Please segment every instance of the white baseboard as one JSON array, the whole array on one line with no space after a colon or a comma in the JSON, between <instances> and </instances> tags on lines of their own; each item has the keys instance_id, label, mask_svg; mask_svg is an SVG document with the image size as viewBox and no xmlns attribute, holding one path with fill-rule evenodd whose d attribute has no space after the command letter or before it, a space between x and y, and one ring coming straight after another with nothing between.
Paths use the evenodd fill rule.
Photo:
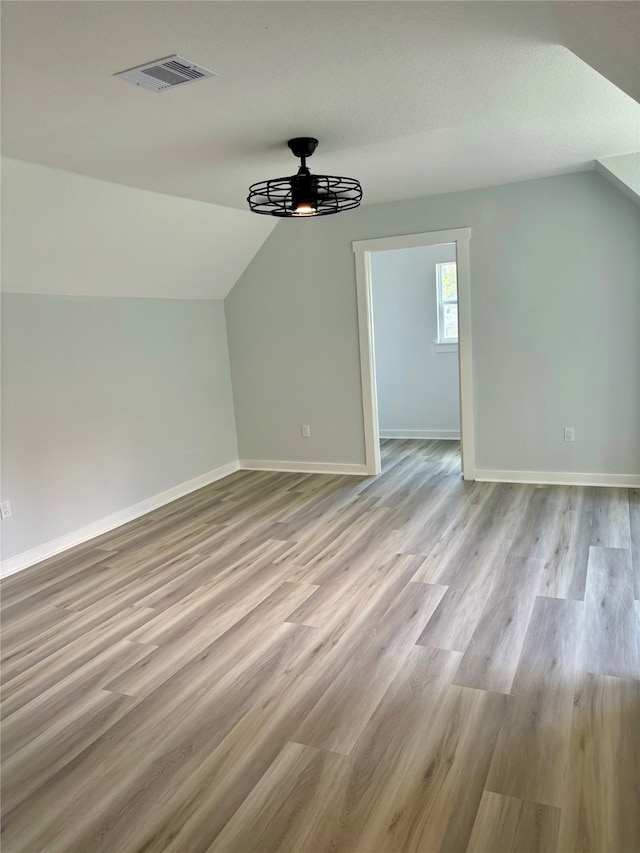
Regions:
<instances>
[{"instance_id":1,"label":"white baseboard","mask_svg":"<svg viewBox=\"0 0 640 853\"><path fill-rule=\"evenodd\" d=\"M225 477L240 469L238 461L234 461L176 486L65 535L3 561L0 565L0 577L5 577L58 554L97 536L101 535L201 488Z\"/></svg>"},{"instance_id":2,"label":"white baseboard","mask_svg":"<svg viewBox=\"0 0 640 853\"><path fill-rule=\"evenodd\" d=\"M103 534L231 474L240 469L246 470L371 476L365 464L256 460L238 460L227 464L167 490L56 539L5 560L0 565L0 577L5 577L58 554L86 541ZM472 476L476 481L552 485L565 485L640 488L640 475L558 472L546 472L480 469L476 469ZM385 435L381 430L381 437L397 437Z\"/></svg>"},{"instance_id":3,"label":"white baseboard","mask_svg":"<svg viewBox=\"0 0 640 853\"><path fill-rule=\"evenodd\" d=\"M379 429L379 435L381 439L427 439L450 440L460 440L460 430L423 430L401 429Z\"/></svg>"},{"instance_id":4,"label":"white baseboard","mask_svg":"<svg viewBox=\"0 0 640 853\"><path fill-rule=\"evenodd\" d=\"M239 463L240 469L245 470L264 471L331 474L365 476L371 475L365 464L312 462L305 462L241 459Z\"/></svg>"},{"instance_id":5,"label":"white baseboard","mask_svg":"<svg viewBox=\"0 0 640 853\"><path fill-rule=\"evenodd\" d=\"M474 471L476 481L553 485L590 486L636 488L640 487L640 475L560 472L547 472L477 469Z\"/></svg>"}]
</instances>

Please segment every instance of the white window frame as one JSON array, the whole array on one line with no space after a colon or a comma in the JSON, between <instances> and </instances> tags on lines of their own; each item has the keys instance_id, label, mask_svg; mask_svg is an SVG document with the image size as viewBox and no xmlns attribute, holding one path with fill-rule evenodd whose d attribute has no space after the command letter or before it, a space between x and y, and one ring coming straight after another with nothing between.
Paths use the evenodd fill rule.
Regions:
<instances>
[{"instance_id":1,"label":"white window frame","mask_svg":"<svg viewBox=\"0 0 640 853\"><path fill-rule=\"evenodd\" d=\"M436 294L438 311L437 338L435 344L436 350L445 351L444 347L451 352L457 348L459 338L444 337L444 306L453 304L458 305L458 294L455 299L444 299L442 293L442 268L451 264L456 265L456 280L457 278L457 261L446 261L448 262L436 263Z\"/></svg>"}]
</instances>

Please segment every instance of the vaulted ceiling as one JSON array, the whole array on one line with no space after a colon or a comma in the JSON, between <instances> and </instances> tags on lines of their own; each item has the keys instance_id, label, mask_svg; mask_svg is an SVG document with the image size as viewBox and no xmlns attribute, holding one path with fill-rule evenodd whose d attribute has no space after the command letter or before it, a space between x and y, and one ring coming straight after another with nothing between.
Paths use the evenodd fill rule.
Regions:
<instances>
[{"instance_id":1,"label":"vaulted ceiling","mask_svg":"<svg viewBox=\"0 0 640 853\"><path fill-rule=\"evenodd\" d=\"M321 143L310 165L315 172L356 176L363 183L365 204L421 196L590 168L594 160L638 151L638 57L639 3L451 2L208 2L2 2L3 152L9 156L103 180L245 210L247 188L253 181L292 173L297 165L285 146L288 137L316 135ZM118 71L176 53L215 71L218 76L155 94L112 76Z\"/></svg>"}]
</instances>

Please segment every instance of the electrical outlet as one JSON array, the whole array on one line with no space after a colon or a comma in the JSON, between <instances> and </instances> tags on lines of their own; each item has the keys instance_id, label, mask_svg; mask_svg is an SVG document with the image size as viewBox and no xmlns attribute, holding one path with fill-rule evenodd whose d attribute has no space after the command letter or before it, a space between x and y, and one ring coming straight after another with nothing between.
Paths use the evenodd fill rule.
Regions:
<instances>
[{"instance_id":1,"label":"electrical outlet","mask_svg":"<svg viewBox=\"0 0 640 853\"><path fill-rule=\"evenodd\" d=\"M575 438L575 431L573 427L564 427L564 442L574 442Z\"/></svg>"},{"instance_id":2,"label":"electrical outlet","mask_svg":"<svg viewBox=\"0 0 640 853\"><path fill-rule=\"evenodd\" d=\"M10 517L12 514L10 502L9 500L5 500L0 502L0 518L3 519Z\"/></svg>"},{"instance_id":3,"label":"electrical outlet","mask_svg":"<svg viewBox=\"0 0 640 853\"><path fill-rule=\"evenodd\" d=\"M301 427L301 431L302 437L310 437L310 426L308 425L302 425Z\"/></svg>"}]
</instances>

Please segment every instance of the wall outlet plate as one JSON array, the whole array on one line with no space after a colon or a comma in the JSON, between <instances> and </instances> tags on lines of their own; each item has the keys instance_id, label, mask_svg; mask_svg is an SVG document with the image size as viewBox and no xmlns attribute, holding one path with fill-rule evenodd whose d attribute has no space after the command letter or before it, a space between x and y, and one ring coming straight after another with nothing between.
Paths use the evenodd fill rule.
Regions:
<instances>
[{"instance_id":1,"label":"wall outlet plate","mask_svg":"<svg viewBox=\"0 0 640 853\"><path fill-rule=\"evenodd\" d=\"M302 437L310 437L310 426L308 425L302 425L301 427L301 431Z\"/></svg>"},{"instance_id":2,"label":"wall outlet plate","mask_svg":"<svg viewBox=\"0 0 640 853\"><path fill-rule=\"evenodd\" d=\"M12 514L10 502L9 500L5 500L0 502L0 518L3 519L10 517Z\"/></svg>"},{"instance_id":3,"label":"wall outlet plate","mask_svg":"<svg viewBox=\"0 0 640 853\"><path fill-rule=\"evenodd\" d=\"M575 439L575 431L573 427L564 427L564 442L573 442Z\"/></svg>"}]
</instances>

